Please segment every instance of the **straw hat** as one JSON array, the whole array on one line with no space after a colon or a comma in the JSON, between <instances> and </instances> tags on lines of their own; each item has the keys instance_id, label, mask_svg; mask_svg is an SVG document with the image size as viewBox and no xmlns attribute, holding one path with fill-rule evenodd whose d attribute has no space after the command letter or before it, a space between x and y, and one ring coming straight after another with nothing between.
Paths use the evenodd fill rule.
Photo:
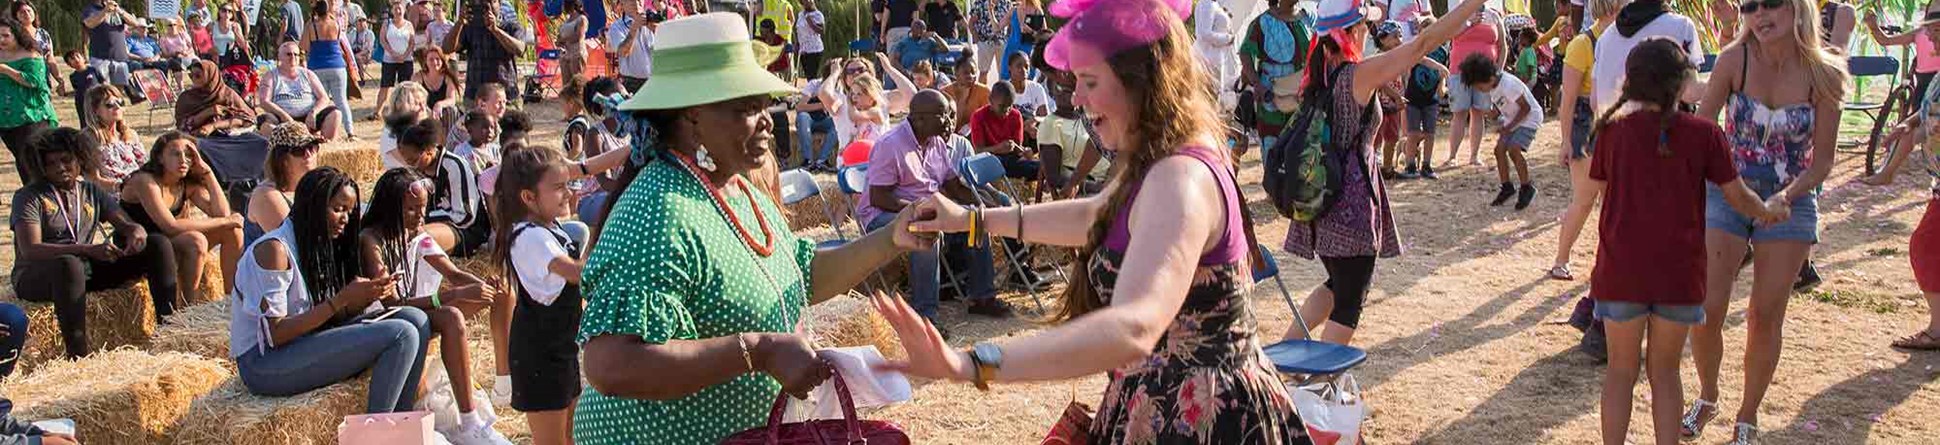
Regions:
<instances>
[{"instance_id":1,"label":"straw hat","mask_svg":"<svg viewBox=\"0 0 1940 445\"><path fill-rule=\"evenodd\" d=\"M668 21L659 26L652 51L653 64L650 79L628 100L619 106L624 111L677 109L759 95L780 96L796 92L795 88L767 71L756 59L748 29L740 16L730 13L711 13L685 17Z\"/></svg>"}]
</instances>

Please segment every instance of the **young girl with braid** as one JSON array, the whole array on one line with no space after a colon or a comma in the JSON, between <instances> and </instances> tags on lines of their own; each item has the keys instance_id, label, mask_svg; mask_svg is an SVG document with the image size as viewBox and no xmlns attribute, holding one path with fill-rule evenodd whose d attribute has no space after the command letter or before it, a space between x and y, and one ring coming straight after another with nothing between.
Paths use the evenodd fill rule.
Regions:
<instances>
[{"instance_id":1,"label":"young girl with braid","mask_svg":"<svg viewBox=\"0 0 1940 445\"><path fill-rule=\"evenodd\" d=\"M458 268L425 228L424 217L434 183L413 169L397 168L386 172L375 184L369 211L365 215L359 241L363 276L374 279L390 275L397 277L394 283L396 300L378 302L385 306L407 306L422 310L428 315L432 334L440 338L440 354L451 383L460 418L458 429L447 433L454 439L469 440L461 443L499 443L492 438L502 439L491 427L494 415L476 410L482 399L474 399L467 338L466 319L489 307L498 307L502 295L492 286L473 274ZM502 336L493 336L494 348L503 349L507 340ZM381 306L374 304L362 310L369 313L382 312Z\"/></svg>"},{"instance_id":2,"label":"young girl with braid","mask_svg":"<svg viewBox=\"0 0 1940 445\"><path fill-rule=\"evenodd\" d=\"M1782 220L1790 213L1784 207L1768 207L1741 181L1730 158L1721 128L1713 122L1676 109L1681 89L1696 73L1677 42L1660 36L1641 43L1626 61L1626 80L1617 103L1597 120L1592 131L1595 143L1589 176L1606 194L1599 226L1599 245L1591 293L1596 299L1595 315L1606 323L1609 362L1603 385L1601 428L1604 444L1625 444L1642 346L1648 334L1648 362L1655 444L1676 444L1679 439L1679 411L1682 405L1679 365L1688 328L1704 321L1705 226L1705 183L1719 184L1732 207L1763 222Z\"/></svg>"}]
</instances>

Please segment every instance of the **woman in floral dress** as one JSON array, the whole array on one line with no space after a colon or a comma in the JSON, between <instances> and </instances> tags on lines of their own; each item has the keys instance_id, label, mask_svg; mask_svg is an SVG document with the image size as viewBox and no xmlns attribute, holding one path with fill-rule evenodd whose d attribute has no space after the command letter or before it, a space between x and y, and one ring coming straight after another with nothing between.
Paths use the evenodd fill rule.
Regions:
<instances>
[{"instance_id":1,"label":"woman in floral dress","mask_svg":"<svg viewBox=\"0 0 1940 445\"><path fill-rule=\"evenodd\" d=\"M910 359L890 366L921 377L973 381L982 389L994 381L1058 380L1105 372L1112 376L1090 434L1100 443L1179 443L1274 444L1307 442L1286 390L1267 365L1249 298L1252 242L1232 168L1233 159L1218 145L1224 135L1208 73L1191 50L1192 36L1182 22L1190 3L1184 0L1068 0L1052 4L1052 13L1072 19L1047 46L1046 61L1078 79L1073 102L1090 112L1102 144L1122 165L1105 194L1030 206L969 210L936 196L918 204L917 214L935 213L934 219L912 223L912 230L953 232L974 231L1041 244L1079 247L1086 273L1075 274L1057 316L1062 325L1031 336L1001 343L980 343L971 351L951 350L936 331L899 299L879 295L874 302L901 337Z\"/></svg>"}]
</instances>

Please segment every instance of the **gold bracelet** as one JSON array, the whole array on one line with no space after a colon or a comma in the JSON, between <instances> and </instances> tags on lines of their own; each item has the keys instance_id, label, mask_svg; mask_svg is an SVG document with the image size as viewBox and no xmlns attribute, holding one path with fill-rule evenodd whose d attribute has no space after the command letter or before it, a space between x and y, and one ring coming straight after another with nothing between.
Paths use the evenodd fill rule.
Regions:
<instances>
[{"instance_id":1,"label":"gold bracelet","mask_svg":"<svg viewBox=\"0 0 1940 445\"><path fill-rule=\"evenodd\" d=\"M752 353L749 347L744 334L737 334L736 339L739 344L744 361L747 367L746 372L754 372L756 369L752 359Z\"/></svg>"}]
</instances>

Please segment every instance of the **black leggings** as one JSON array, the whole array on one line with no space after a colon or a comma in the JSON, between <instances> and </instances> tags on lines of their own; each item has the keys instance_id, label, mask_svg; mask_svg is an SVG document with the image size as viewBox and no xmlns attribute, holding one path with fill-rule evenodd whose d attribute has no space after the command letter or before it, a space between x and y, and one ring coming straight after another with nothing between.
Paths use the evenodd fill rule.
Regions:
<instances>
[{"instance_id":1,"label":"black leggings","mask_svg":"<svg viewBox=\"0 0 1940 445\"><path fill-rule=\"evenodd\" d=\"M1376 260L1375 256L1361 256L1357 257L1325 257L1319 258L1329 276L1323 286L1334 294L1334 304L1328 320L1351 329L1357 329L1366 295L1374 272Z\"/></svg>"},{"instance_id":2,"label":"black leggings","mask_svg":"<svg viewBox=\"0 0 1940 445\"><path fill-rule=\"evenodd\" d=\"M46 261L20 262L14 270L15 287L20 298L28 301L53 302L58 325L68 358L76 358L88 354L90 347L86 326L86 292L117 288L137 278L147 279L158 319L173 314L177 295L177 271L173 249L169 240L157 234L149 239L141 252L112 261L101 261L74 255L62 255ZM112 323L136 323L136 320L105 320Z\"/></svg>"}]
</instances>

